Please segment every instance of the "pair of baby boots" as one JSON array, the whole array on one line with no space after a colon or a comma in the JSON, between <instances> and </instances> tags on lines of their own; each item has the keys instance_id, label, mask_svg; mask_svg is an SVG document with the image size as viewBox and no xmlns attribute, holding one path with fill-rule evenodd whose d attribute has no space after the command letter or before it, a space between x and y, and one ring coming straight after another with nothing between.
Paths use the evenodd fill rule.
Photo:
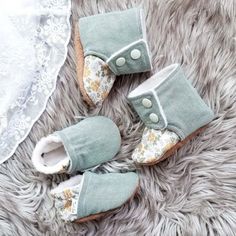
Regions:
<instances>
[{"instance_id":1,"label":"pair of baby boots","mask_svg":"<svg viewBox=\"0 0 236 236\"><path fill-rule=\"evenodd\" d=\"M129 74L149 71L152 69L151 56L147 42L145 22L142 9L138 8L128 10L97 15L81 18L77 24L76 29L75 45L78 58L77 69L79 85L84 99L89 105L96 106L101 105L111 89L117 75ZM132 156L133 160L140 164L152 165L164 159L172 154L175 150L179 148L191 138L201 132L204 128L214 117L213 113L200 97L195 89L186 78L181 68L178 64L173 64L160 71L144 82L128 95L128 99L139 116L146 126L144 130L141 142L135 149Z\"/></svg>"},{"instance_id":2,"label":"pair of baby boots","mask_svg":"<svg viewBox=\"0 0 236 236\"><path fill-rule=\"evenodd\" d=\"M120 133L116 125L108 118L98 116L85 119L77 124L41 139L36 146L32 158L33 164L38 171L47 174L84 172L84 174L76 176L60 184L51 192L60 215L64 220L81 222L99 217L105 213L122 205L133 196L137 189L139 181L136 173L122 173L96 174L87 170L92 167L110 160L114 157L119 150L121 143ZM84 99L90 106L100 106L109 93L117 76L127 74L144 72L152 69L151 56L147 42L145 22L141 9L137 8L124 11L107 13L81 18L75 26L75 44L77 59L77 66L78 82ZM138 165L153 165L167 158L190 139L202 131L214 116L210 108L206 105L192 85L186 78L179 64L172 64L153 75L128 94L128 100L145 126L140 143L133 151L132 158Z\"/></svg>"},{"instance_id":3,"label":"pair of baby boots","mask_svg":"<svg viewBox=\"0 0 236 236\"><path fill-rule=\"evenodd\" d=\"M54 200L57 211L60 216L64 221L80 223L89 220L95 219L105 214L109 211L119 207L133 197L138 188L139 182L138 176L135 172L123 173L118 173L96 174L88 170L95 166L110 160L116 155L120 148L121 142L120 132L114 122L107 118L102 116L86 118L77 124L56 132L46 137L43 137L37 144L33 152L32 161L35 168L40 172L46 174L58 174L62 173L73 174L77 172L83 172L83 174L72 177L68 180L61 183L55 188L51 190L51 194Z\"/></svg>"}]
</instances>

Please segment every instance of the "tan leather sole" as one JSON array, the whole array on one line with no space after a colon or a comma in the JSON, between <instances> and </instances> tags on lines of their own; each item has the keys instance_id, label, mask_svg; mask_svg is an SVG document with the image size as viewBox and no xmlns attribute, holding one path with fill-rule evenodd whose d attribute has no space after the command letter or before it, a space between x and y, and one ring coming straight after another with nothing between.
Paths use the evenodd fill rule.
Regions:
<instances>
[{"instance_id":1,"label":"tan leather sole","mask_svg":"<svg viewBox=\"0 0 236 236\"><path fill-rule=\"evenodd\" d=\"M90 215L86 217L76 220L73 222L78 224L93 220L98 219L105 216L119 208L119 207L105 212L103 212L96 214ZM131 201L134 197L138 191L140 187L140 185L139 183L131 197L123 204L125 204Z\"/></svg>"},{"instance_id":2,"label":"tan leather sole","mask_svg":"<svg viewBox=\"0 0 236 236\"><path fill-rule=\"evenodd\" d=\"M83 99L87 104L91 106L95 106L89 96L88 96L84 87L83 79L84 63L84 55L83 48L81 43L80 36L79 32L78 23L77 23L74 30L75 30L74 42L76 57L76 65L77 77L80 90L82 94Z\"/></svg>"},{"instance_id":3,"label":"tan leather sole","mask_svg":"<svg viewBox=\"0 0 236 236\"><path fill-rule=\"evenodd\" d=\"M198 129L194 132L188 136L183 140L179 142L166 152L161 158L156 160L152 162L144 163L140 163L136 162L137 165L142 165L149 166L154 165L166 159L172 155L180 148L196 136L202 132L207 128L207 125L204 126Z\"/></svg>"}]
</instances>

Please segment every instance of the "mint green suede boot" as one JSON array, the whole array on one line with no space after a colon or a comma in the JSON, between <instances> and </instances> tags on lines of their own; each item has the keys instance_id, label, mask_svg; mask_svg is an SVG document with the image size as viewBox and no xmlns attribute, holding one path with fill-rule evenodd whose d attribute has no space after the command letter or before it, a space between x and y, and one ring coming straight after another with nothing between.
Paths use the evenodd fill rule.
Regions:
<instances>
[{"instance_id":1,"label":"mint green suede boot","mask_svg":"<svg viewBox=\"0 0 236 236\"><path fill-rule=\"evenodd\" d=\"M208 107L199 95L197 91L186 78L181 67L177 64L173 64L163 69L145 81L135 89L128 95L128 98L137 113L146 126L144 130L140 144L134 150L132 157L137 163L151 165L155 164L163 160L172 154L189 140L201 132L202 132L206 125L212 121L214 117L212 110Z\"/></svg>"},{"instance_id":2,"label":"mint green suede boot","mask_svg":"<svg viewBox=\"0 0 236 236\"><path fill-rule=\"evenodd\" d=\"M117 75L137 73L151 70L151 60L150 53L147 42L145 21L142 9L138 8L134 8L123 11L112 12L80 18L75 28L75 45L77 57L77 71L80 88L85 101L91 105L101 105L111 89Z\"/></svg>"}]
</instances>

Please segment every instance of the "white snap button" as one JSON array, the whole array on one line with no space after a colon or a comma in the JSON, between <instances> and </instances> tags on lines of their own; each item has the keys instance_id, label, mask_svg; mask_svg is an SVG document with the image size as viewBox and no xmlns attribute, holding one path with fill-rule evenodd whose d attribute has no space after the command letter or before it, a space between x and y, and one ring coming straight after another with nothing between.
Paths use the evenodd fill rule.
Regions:
<instances>
[{"instance_id":1,"label":"white snap button","mask_svg":"<svg viewBox=\"0 0 236 236\"><path fill-rule=\"evenodd\" d=\"M123 66L124 65L126 61L124 57L121 57L116 60L116 65L119 66Z\"/></svg>"},{"instance_id":2,"label":"white snap button","mask_svg":"<svg viewBox=\"0 0 236 236\"><path fill-rule=\"evenodd\" d=\"M132 59L134 59L135 60L140 58L141 57L141 53L140 50L136 49L133 49L130 54Z\"/></svg>"},{"instance_id":3,"label":"white snap button","mask_svg":"<svg viewBox=\"0 0 236 236\"><path fill-rule=\"evenodd\" d=\"M157 114L153 113L152 112L149 116L150 120L154 123L158 123L159 119Z\"/></svg>"},{"instance_id":4,"label":"white snap button","mask_svg":"<svg viewBox=\"0 0 236 236\"><path fill-rule=\"evenodd\" d=\"M144 98L142 101L142 105L147 108L149 108L153 105L152 104L151 100L147 99L148 98Z\"/></svg>"}]
</instances>

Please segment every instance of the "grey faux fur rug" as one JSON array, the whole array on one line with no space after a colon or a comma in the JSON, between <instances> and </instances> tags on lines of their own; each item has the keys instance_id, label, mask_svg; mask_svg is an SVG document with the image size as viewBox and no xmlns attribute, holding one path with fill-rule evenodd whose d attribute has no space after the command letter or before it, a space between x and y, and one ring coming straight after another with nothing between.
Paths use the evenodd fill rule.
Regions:
<instances>
[{"instance_id":1,"label":"grey faux fur rug","mask_svg":"<svg viewBox=\"0 0 236 236\"><path fill-rule=\"evenodd\" d=\"M80 0L73 3L73 19L82 16L111 11L125 9L140 5L145 8L149 42L153 56L154 72L172 63L181 63L189 79L197 89L207 104L214 110L216 117L205 132L190 142L171 158L156 166L140 168L141 189L133 201L100 220L79 225L71 224L64 224L55 214L55 210L49 196L49 189L69 177L65 175L46 176L36 172L33 168L30 160L31 154L36 142L42 137L52 132L77 122L76 116L85 115L101 114L112 118L119 127L123 138L122 149L115 160L94 170L102 172L111 172L126 171L134 168L130 159L133 148L139 142L143 126L127 102L126 95L142 81L148 78L151 74L141 74L125 76L118 78L112 91L101 110L90 111L82 100L76 83L75 58L72 39L69 45L68 58L60 73L57 88L50 100L46 110L39 120L34 126L29 136L20 146L13 157L0 167L0 234L13 236L42 235L119 235L151 235L155 236L162 235L166 236L185 235L215 235L225 236L236 235L236 75L236 52L235 48L236 32L236 4L234 0L191 0L170 0L142 1Z\"/></svg>"}]
</instances>

